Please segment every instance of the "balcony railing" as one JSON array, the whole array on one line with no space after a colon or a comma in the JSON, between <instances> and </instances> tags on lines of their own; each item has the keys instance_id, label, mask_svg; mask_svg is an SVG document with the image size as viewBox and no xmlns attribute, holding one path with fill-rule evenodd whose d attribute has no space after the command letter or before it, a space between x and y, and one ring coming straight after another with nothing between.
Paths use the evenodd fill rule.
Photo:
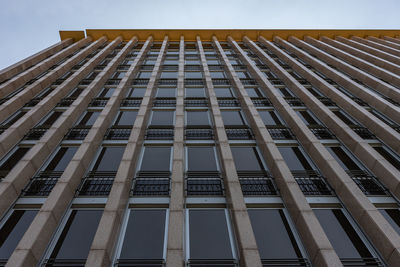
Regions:
<instances>
[{"instance_id":1,"label":"balcony railing","mask_svg":"<svg viewBox=\"0 0 400 267\"><path fill-rule=\"evenodd\" d=\"M237 99L227 98L223 99L225 98L218 98L217 100L220 107L236 107L240 106L239 101Z\"/></svg>"},{"instance_id":2,"label":"balcony railing","mask_svg":"<svg viewBox=\"0 0 400 267\"><path fill-rule=\"evenodd\" d=\"M84 267L86 262L86 259L46 259L42 266L45 267Z\"/></svg>"},{"instance_id":3,"label":"balcony railing","mask_svg":"<svg viewBox=\"0 0 400 267\"><path fill-rule=\"evenodd\" d=\"M106 106L107 102L108 102L109 98L93 98L89 105L89 106L94 107L102 107Z\"/></svg>"},{"instance_id":4,"label":"balcony railing","mask_svg":"<svg viewBox=\"0 0 400 267\"><path fill-rule=\"evenodd\" d=\"M257 85L257 82L253 79L240 79L241 83L244 85Z\"/></svg>"},{"instance_id":5,"label":"balcony railing","mask_svg":"<svg viewBox=\"0 0 400 267\"><path fill-rule=\"evenodd\" d=\"M169 196L170 192L170 178L168 177L154 177L152 178L140 176L133 180L132 188L131 191L131 195L134 196ZM153 175L156 176L158 175Z\"/></svg>"},{"instance_id":6,"label":"balcony railing","mask_svg":"<svg viewBox=\"0 0 400 267\"><path fill-rule=\"evenodd\" d=\"M176 99L174 98L156 98L153 102L153 106L156 107L161 107L159 106L166 107L175 107L176 105Z\"/></svg>"},{"instance_id":7,"label":"balcony railing","mask_svg":"<svg viewBox=\"0 0 400 267\"><path fill-rule=\"evenodd\" d=\"M322 125L308 125L308 127L315 136L319 139L336 139L335 135L332 134L327 128Z\"/></svg>"},{"instance_id":8,"label":"balcony railing","mask_svg":"<svg viewBox=\"0 0 400 267\"><path fill-rule=\"evenodd\" d=\"M147 85L149 81L149 79L135 79L132 81L132 85Z\"/></svg>"},{"instance_id":9,"label":"balcony railing","mask_svg":"<svg viewBox=\"0 0 400 267\"><path fill-rule=\"evenodd\" d=\"M122 100L121 105L121 106L126 107L140 107L142 100L141 98L126 98Z\"/></svg>"},{"instance_id":10,"label":"balcony railing","mask_svg":"<svg viewBox=\"0 0 400 267\"><path fill-rule=\"evenodd\" d=\"M349 125L350 128L357 134L362 138L365 139L376 139L376 136L373 134L365 127L357 125Z\"/></svg>"},{"instance_id":11,"label":"balcony railing","mask_svg":"<svg viewBox=\"0 0 400 267\"><path fill-rule=\"evenodd\" d=\"M248 196L274 195L278 195L278 193L273 181L273 179L269 174L263 175L255 174L257 175L246 174L248 175L241 173L243 174L238 173L243 195Z\"/></svg>"},{"instance_id":12,"label":"balcony railing","mask_svg":"<svg viewBox=\"0 0 400 267\"><path fill-rule=\"evenodd\" d=\"M159 79L158 82L159 85L166 85L177 86L177 79Z\"/></svg>"},{"instance_id":13,"label":"balcony railing","mask_svg":"<svg viewBox=\"0 0 400 267\"><path fill-rule=\"evenodd\" d=\"M48 124L47 126L37 127L30 129L26 135L25 135L23 139L26 140L39 140L46 132L50 127Z\"/></svg>"},{"instance_id":14,"label":"balcony railing","mask_svg":"<svg viewBox=\"0 0 400 267\"><path fill-rule=\"evenodd\" d=\"M304 106L304 104L299 98L295 97L284 97L284 98L289 105L292 106Z\"/></svg>"},{"instance_id":15,"label":"balcony railing","mask_svg":"<svg viewBox=\"0 0 400 267\"><path fill-rule=\"evenodd\" d=\"M68 107L77 99L74 97L66 97L62 99L57 103L58 108L59 107Z\"/></svg>"},{"instance_id":16,"label":"balcony railing","mask_svg":"<svg viewBox=\"0 0 400 267\"><path fill-rule=\"evenodd\" d=\"M114 126L110 128L109 128L104 136L104 139L107 140L128 140L131 133L131 130L132 126Z\"/></svg>"},{"instance_id":17,"label":"balcony railing","mask_svg":"<svg viewBox=\"0 0 400 267\"><path fill-rule=\"evenodd\" d=\"M233 259L189 259L187 263L187 267L232 267L236 267L239 265L238 264L237 260Z\"/></svg>"},{"instance_id":18,"label":"balcony railing","mask_svg":"<svg viewBox=\"0 0 400 267\"><path fill-rule=\"evenodd\" d=\"M355 102L361 106L366 107L370 106L365 102L359 98L355 97L350 98Z\"/></svg>"},{"instance_id":19,"label":"balcony railing","mask_svg":"<svg viewBox=\"0 0 400 267\"><path fill-rule=\"evenodd\" d=\"M262 265L263 267L282 266L286 267L290 266L293 267L302 266L307 267L311 266L310 262L305 258L298 258L296 259L262 259Z\"/></svg>"},{"instance_id":20,"label":"balcony railing","mask_svg":"<svg viewBox=\"0 0 400 267\"><path fill-rule=\"evenodd\" d=\"M92 126L77 126L75 127L70 129L70 131L65 135L64 140L84 140L89 132L91 127Z\"/></svg>"},{"instance_id":21,"label":"balcony railing","mask_svg":"<svg viewBox=\"0 0 400 267\"><path fill-rule=\"evenodd\" d=\"M24 105L26 107L33 107L37 105L43 98L41 97L36 97L32 99L29 102Z\"/></svg>"},{"instance_id":22,"label":"balcony railing","mask_svg":"<svg viewBox=\"0 0 400 267\"><path fill-rule=\"evenodd\" d=\"M273 106L269 99L265 98L251 98L252 101L254 106L259 107L269 107Z\"/></svg>"},{"instance_id":23,"label":"balcony railing","mask_svg":"<svg viewBox=\"0 0 400 267\"><path fill-rule=\"evenodd\" d=\"M27 186L25 188L21 193L25 196L48 196L61 176L63 172L64 171L43 171L38 174L38 175L31 179Z\"/></svg>"},{"instance_id":24,"label":"balcony railing","mask_svg":"<svg viewBox=\"0 0 400 267\"><path fill-rule=\"evenodd\" d=\"M292 175L293 175L300 188L304 194L305 195L332 195L332 191L322 177L317 171L313 170L301 170L297 171L292 171Z\"/></svg>"},{"instance_id":25,"label":"balcony railing","mask_svg":"<svg viewBox=\"0 0 400 267\"><path fill-rule=\"evenodd\" d=\"M379 266L384 266L378 258L340 258L341 262L342 262L343 266L355 267L374 266L381 267Z\"/></svg>"},{"instance_id":26,"label":"balcony railing","mask_svg":"<svg viewBox=\"0 0 400 267\"><path fill-rule=\"evenodd\" d=\"M326 106L337 106L330 98L324 97L318 97L318 100L323 104Z\"/></svg>"},{"instance_id":27,"label":"balcony railing","mask_svg":"<svg viewBox=\"0 0 400 267\"><path fill-rule=\"evenodd\" d=\"M81 182L79 186L77 191L77 195L86 196L107 196L111 189L116 173L115 171L91 171Z\"/></svg>"},{"instance_id":28,"label":"balcony railing","mask_svg":"<svg viewBox=\"0 0 400 267\"><path fill-rule=\"evenodd\" d=\"M200 86L204 86L204 83L202 79L185 79L184 82L185 86L191 85Z\"/></svg>"},{"instance_id":29,"label":"balcony railing","mask_svg":"<svg viewBox=\"0 0 400 267\"><path fill-rule=\"evenodd\" d=\"M220 196L224 195L224 189L222 180L219 173L215 172L188 172L186 180L186 192L188 196L201 195L199 196L211 195L215 195Z\"/></svg>"},{"instance_id":30,"label":"balcony railing","mask_svg":"<svg viewBox=\"0 0 400 267\"><path fill-rule=\"evenodd\" d=\"M212 79L213 85L230 85L230 83L229 79Z\"/></svg>"},{"instance_id":31,"label":"balcony railing","mask_svg":"<svg viewBox=\"0 0 400 267\"><path fill-rule=\"evenodd\" d=\"M116 262L115 266L118 267L163 267L165 266L165 262L164 259L118 259Z\"/></svg>"},{"instance_id":32,"label":"balcony railing","mask_svg":"<svg viewBox=\"0 0 400 267\"><path fill-rule=\"evenodd\" d=\"M347 170L348 175L349 175L365 195L388 195L388 191L374 176L363 170Z\"/></svg>"},{"instance_id":33,"label":"balcony railing","mask_svg":"<svg viewBox=\"0 0 400 267\"><path fill-rule=\"evenodd\" d=\"M251 130L252 129L247 128L243 129L238 129L226 128L226 133L229 140L250 140L254 139L254 136Z\"/></svg>"},{"instance_id":34,"label":"balcony railing","mask_svg":"<svg viewBox=\"0 0 400 267\"><path fill-rule=\"evenodd\" d=\"M173 140L174 138L174 129L157 129L151 128L146 130L145 137L146 140Z\"/></svg>"},{"instance_id":35,"label":"balcony railing","mask_svg":"<svg viewBox=\"0 0 400 267\"><path fill-rule=\"evenodd\" d=\"M208 102L206 98L188 98L184 100L184 103L186 107L206 107L208 106Z\"/></svg>"},{"instance_id":36,"label":"balcony railing","mask_svg":"<svg viewBox=\"0 0 400 267\"><path fill-rule=\"evenodd\" d=\"M191 128L189 129L185 129L185 136L186 140L213 140L214 138L214 134L213 129L197 129Z\"/></svg>"},{"instance_id":37,"label":"balcony railing","mask_svg":"<svg viewBox=\"0 0 400 267\"><path fill-rule=\"evenodd\" d=\"M266 125L268 131L271 136L274 140L294 140L295 138L290 129L283 125Z\"/></svg>"}]
</instances>

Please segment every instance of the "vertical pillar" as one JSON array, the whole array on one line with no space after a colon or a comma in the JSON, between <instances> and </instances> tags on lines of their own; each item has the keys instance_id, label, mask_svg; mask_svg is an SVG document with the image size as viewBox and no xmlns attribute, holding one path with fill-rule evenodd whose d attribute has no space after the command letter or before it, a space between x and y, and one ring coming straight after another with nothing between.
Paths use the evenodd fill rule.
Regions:
<instances>
[{"instance_id":1,"label":"vertical pillar","mask_svg":"<svg viewBox=\"0 0 400 267\"><path fill-rule=\"evenodd\" d=\"M387 40L394 43L400 44L400 39L387 36L383 36L383 39Z\"/></svg>"},{"instance_id":2,"label":"vertical pillar","mask_svg":"<svg viewBox=\"0 0 400 267\"><path fill-rule=\"evenodd\" d=\"M130 188L136 167L137 160L141 150L147 123L150 113L152 107L151 103L155 93L154 89L158 78L160 75L160 65L163 60L168 43L167 35L164 40L155 64L134 124L125 150L111 189L110 193L89 252L88 258L85 265L87 267L92 267L96 266L101 267L111 266L115 245L118 240L118 235L127 206L129 202Z\"/></svg>"},{"instance_id":3,"label":"vertical pillar","mask_svg":"<svg viewBox=\"0 0 400 267\"><path fill-rule=\"evenodd\" d=\"M370 36L365 39L367 39L374 42L378 43L382 45L390 47L395 49L398 50L400 49L400 44L395 43L390 40L377 38L377 37ZM398 52L400 52L399 50Z\"/></svg>"},{"instance_id":4,"label":"vertical pillar","mask_svg":"<svg viewBox=\"0 0 400 267\"><path fill-rule=\"evenodd\" d=\"M391 47L377 43L374 41L368 40L360 37L354 36L351 39L358 42L366 45L377 49L388 53L398 57L400 56L400 51Z\"/></svg>"}]
</instances>

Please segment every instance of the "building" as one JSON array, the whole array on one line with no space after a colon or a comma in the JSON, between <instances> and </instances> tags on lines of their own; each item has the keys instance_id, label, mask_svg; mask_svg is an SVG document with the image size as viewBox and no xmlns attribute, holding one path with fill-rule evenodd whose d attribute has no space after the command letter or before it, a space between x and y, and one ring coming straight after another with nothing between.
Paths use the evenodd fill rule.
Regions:
<instances>
[{"instance_id":1,"label":"building","mask_svg":"<svg viewBox=\"0 0 400 267\"><path fill-rule=\"evenodd\" d=\"M87 30L59 32L62 41L0 72L0 166L2 179L0 183L0 260L4 266L167 266L214 267L243 266L400 266L400 107L400 31L380 30Z\"/></svg>"}]
</instances>

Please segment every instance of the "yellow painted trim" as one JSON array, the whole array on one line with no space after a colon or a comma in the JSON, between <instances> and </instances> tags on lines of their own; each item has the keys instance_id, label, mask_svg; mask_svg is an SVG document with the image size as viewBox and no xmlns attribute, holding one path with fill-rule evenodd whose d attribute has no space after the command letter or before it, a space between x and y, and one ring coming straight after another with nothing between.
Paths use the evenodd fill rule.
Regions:
<instances>
[{"instance_id":1,"label":"yellow painted trim","mask_svg":"<svg viewBox=\"0 0 400 267\"><path fill-rule=\"evenodd\" d=\"M83 31L59 31L61 41L62 41L66 39L71 38L73 39L73 42L75 42L85 38L85 32Z\"/></svg>"}]
</instances>

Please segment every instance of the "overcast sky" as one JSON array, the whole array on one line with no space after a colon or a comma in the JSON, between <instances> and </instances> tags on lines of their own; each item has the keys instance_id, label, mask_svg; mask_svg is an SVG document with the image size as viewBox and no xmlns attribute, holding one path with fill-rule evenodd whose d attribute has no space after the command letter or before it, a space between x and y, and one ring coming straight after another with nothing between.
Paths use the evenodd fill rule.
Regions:
<instances>
[{"instance_id":1,"label":"overcast sky","mask_svg":"<svg viewBox=\"0 0 400 267\"><path fill-rule=\"evenodd\" d=\"M232 29L350 29L400 29L400 0L107 0L0 0L0 69L12 64L59 41L58 30L79 30L100 28L117 29L158 29L209 28Z\"/></svg>"}]
</instances>

